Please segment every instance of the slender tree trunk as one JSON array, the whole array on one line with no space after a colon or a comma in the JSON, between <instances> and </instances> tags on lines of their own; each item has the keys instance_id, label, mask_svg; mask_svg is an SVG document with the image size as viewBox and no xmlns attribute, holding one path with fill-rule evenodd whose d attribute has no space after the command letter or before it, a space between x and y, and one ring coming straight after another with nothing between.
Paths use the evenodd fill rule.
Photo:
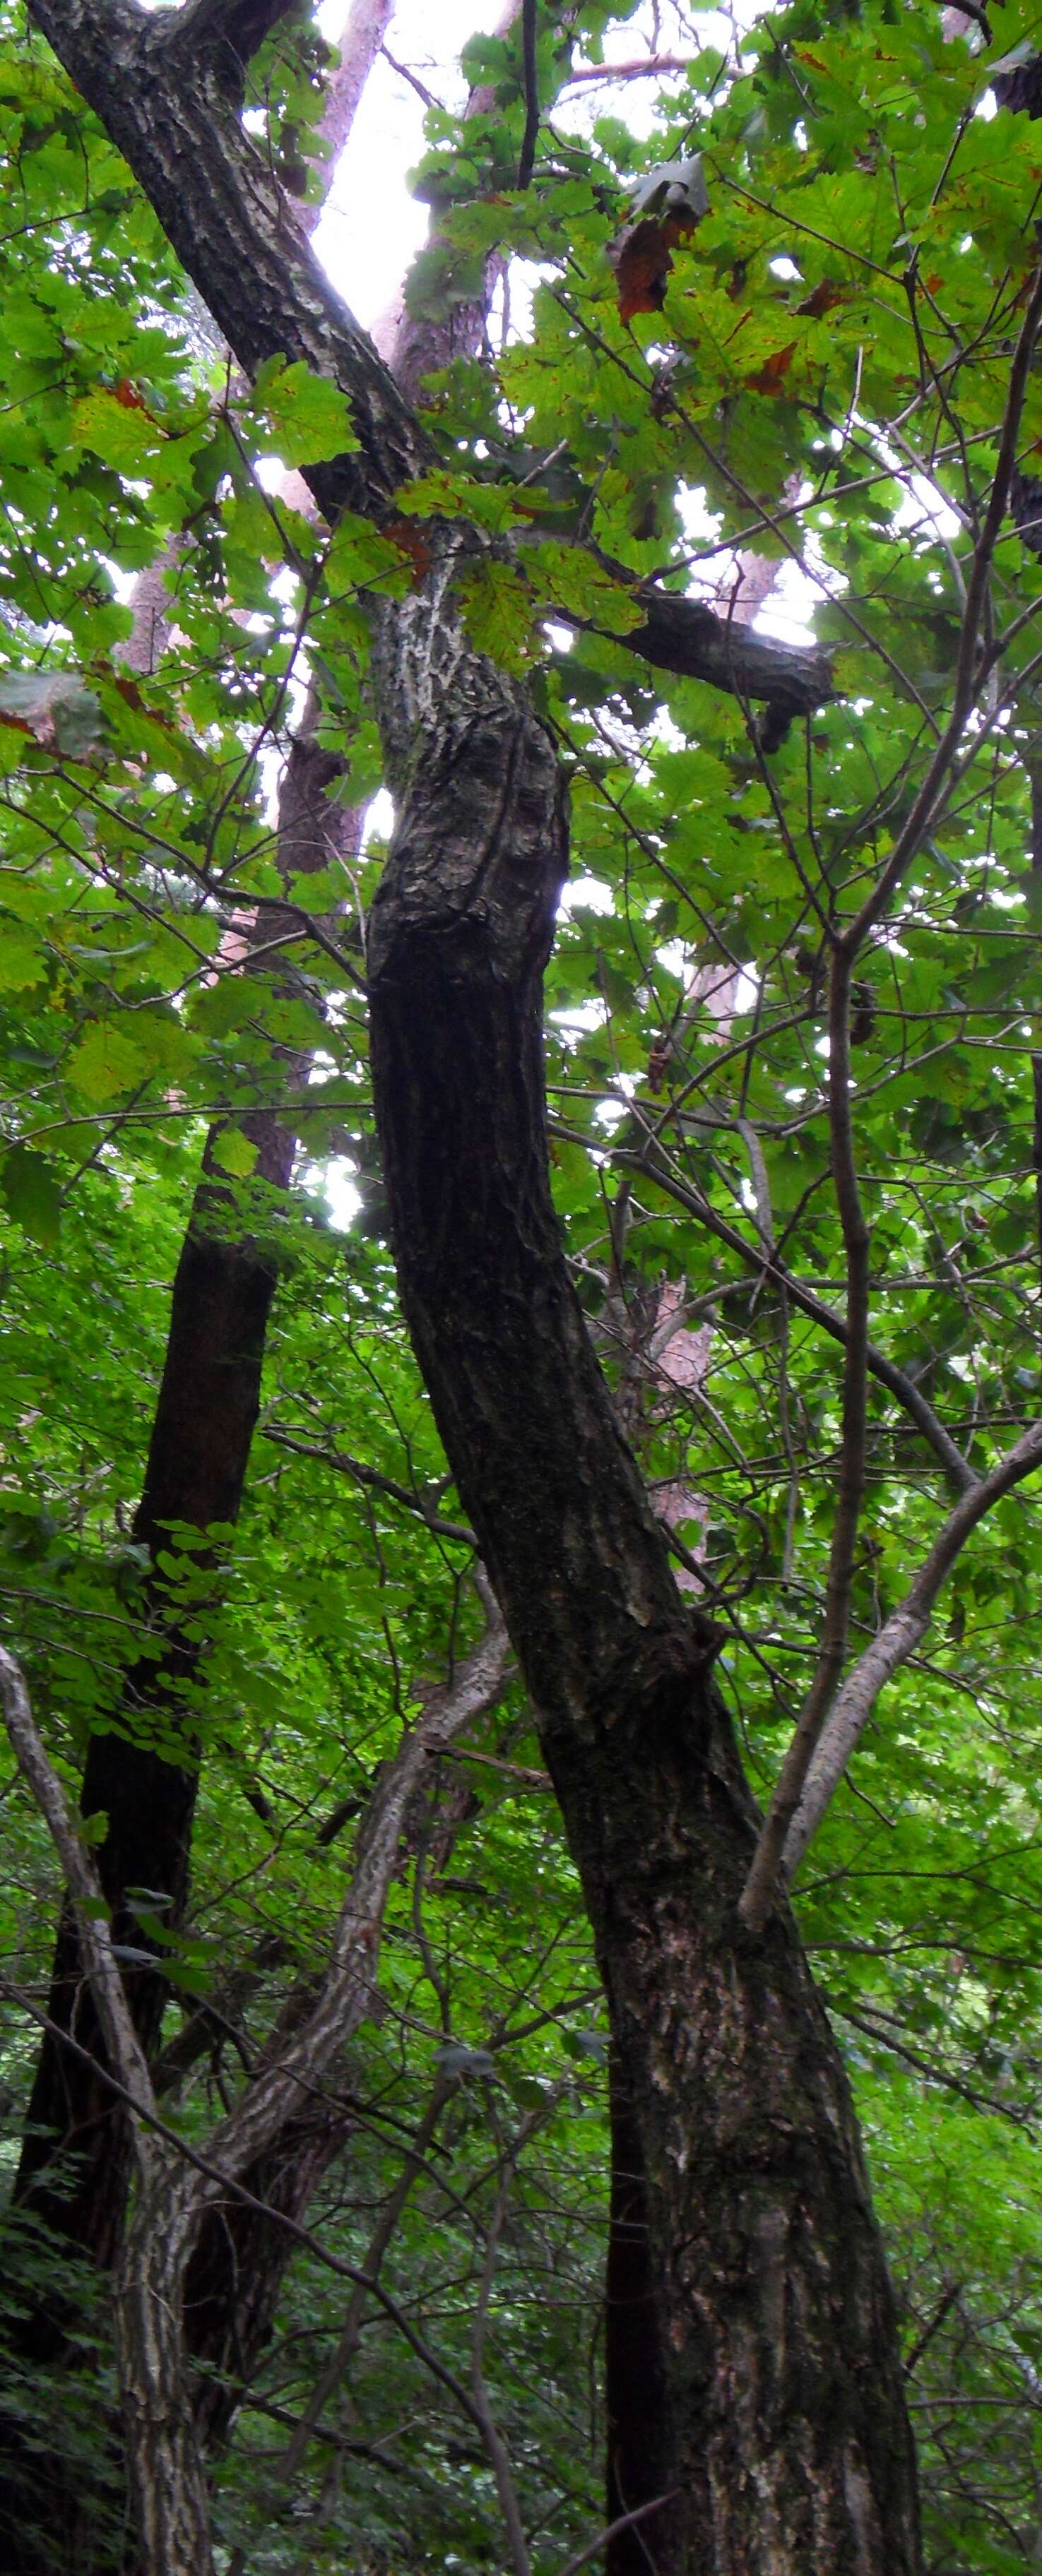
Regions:
<instances>
[{"instance_id":1,"label":"slender tree trunk","mask_svg":"<svg viewBox=\"0 0 1042 2576\"><path fill-rule=\"evenodd\" d=\"M274 1244L234 1232L230 1194L213 1156L221 1130L213 1129L173 1283L169 1335L134 1536L154 1560L173 1521L202 1531L237 1520L259 1401L268 1320L278 1278ZM127 1890L144 1887L168 1896L164 1924L175 1925L184 1906L198 1781L198 1750L184 1697L206 1656L195 1600L192 1630L184 1633L158 1576L146 1580L142 1606L160 1650L130 1670L113 1730L90 1738L81 1793L81 1813L108 1817L97 1865L116 1941L140 1951L154 1946L137 1922ZM130 2138L125 2114L105 2082L108 2060L69 1902L60 1917L48 2002L49 2022L32 2087L14 2196L60 2240L108 2271L119 2247L130 2167ZM0 2528L9 2576L48 2576L56 2564L78 2565L82 2526L94 2510L78 2484L66 2494L56 2468L41 2493L32 2454L27 2461L17 2422L0 2418ZM327 864L330 832L346 820L327 798L341 764L305 733L292 745L280 799L280 853L286 874ZM11 2331L19 2360L28 2369L52 2365L62 2356L75 2315L56 2254L46 2282ZM274 1107L264 1106L239 1120L257 1149L256 1177L280 1194L289 1183L296 1138ZM124 1980L136 2030L148 2055L156 2049L168 1987L160 1969L128 1968ZM216 2215L208 2221L197 2259L212 2280L227 2261L227 2235ZM227 2354L206 2302L198 2319L206 2357L220 2365ZM293 1089L305 1078L307 1059L285 1057L280 1068L283 1084ZM197 1567L211 1566L219 1590L220 1550L192 1556ZM266 910L264 939L279 936L280 918ZM262 2184L280 2188L276 2172L266 2169ZM169 1757L170 1736L180 1745L180 1759ZM258 2335L271 2323L257 2310Z\"/></svg>"},{"instance_id":2,"label":"slender tree trunk","mask_svg":"<svg viewBox=\"0 0 1042 2576\"><path fill-rule=\"evenodd\" d=\"M267 1324L278 1275L273 1246L230 1230L231 1199L213 1155L221 1131L214 1129L173 1283L169 1335L134 1536L154 1561L173 1522L201 1531L237 1520L258 1409ZM139 1949L151 1946L127 1901L127 1887L159 1891L171 1901L166 1919L175 1923L184 1903L198 1776L198 1752L184 1698L206 1652L196 1615L185 1634L157 1576L147 1578L143 1609L155 1632L160 1652L137 1663L126 1677L122 1711L112 1731L91 1737L84 1773L80 1810L109 1819L98 1865L117 1940ZM127 2166L122 2119L91 2066L62 2048L60 2033L70 2031L104 2067L104 2052L83 1974L73 1919L66 1907L60 1924L48 2010L53 2027L41 2050L15 2192L52 2226L104 2266L111 2264L119 2230ZM328 859L329 788L338 772L338 762L306 736L293 745L284 782L282 853L288 872ZM296 1139L274 1108L261 1108L240 1121L257 1150L256 1176L275 1192L287 1189ZM161 1973L138 1968L126 1980L135 2022L148 2054L156 2044L167 1988ZM60 2185L50 2189L45 2175L57 2141L67 2152ZM179 1760L153 1749L158 1723L181 1744ZM220 1578L217 1550L192 1560ZM282 1066L283 1080L302 1079L304 1059ZM278 935L268 912L264 936Z\"/></svg>"}]
</instances>

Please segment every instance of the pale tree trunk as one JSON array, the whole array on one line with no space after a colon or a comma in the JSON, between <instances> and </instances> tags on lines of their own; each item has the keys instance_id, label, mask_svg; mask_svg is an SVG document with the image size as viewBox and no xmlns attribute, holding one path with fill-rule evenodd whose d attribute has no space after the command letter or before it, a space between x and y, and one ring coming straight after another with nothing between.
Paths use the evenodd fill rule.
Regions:
<instances>
[{"instance_id":1,"label":"pale tree trunk","mask_svg":"<svg viewBox=\"0 0 1042 2576\"><path fill-rule=\"evenodd\" d=\"M114 2302L129 2486L136 2546L134 2576L213 2576L208 2498L183 2327L184 2278L201 2225L238 2194L267 2228L276 2214L252 2200L249 2177L263 2171L284 2134L306 2115L316 2084L373 2007L386 1898L395 1872L404 1819L426 1767L470 1720L497 1701L506 1678L509 1656L502 1620L480 1571L474 1577L486 1612L485 1632L445 1689L420 1687L422 1714L382 1772L359 1825L354 1864L334 1928L329 1964L307 1993L290 1994L268 2054L235 2110L204 2143L185 2153L174 2133L162 2133L150 2072L118 1970L93 1858L83 1846L35 1724L25 1680L14 1658L0 1647L0 1701L11 1746L64 1866L81 1941L84 1978L89 1984L112 2077L125 2105L137 2180L136 2202L116 2271ZM481 2413L451 2379L475 2423ZM41 2555L37 2562L51 2576L56 2558ZM71 2562L78 2576L88 2563L82 2551Z\"/></svg>"},{"instance_id":2,"label":"pale tree trunk","mask_svg":"<svg viewBox=\"0 0 1042 2576\"><path fill-rule=\"evenodd\" d=\"M661 2439L652 2467L617 2425L613 2475L628 2512L668 2496L641 2528L661 2576L912 2576L918 2564L915 2479L895 2323L844 2073L785 1905L754 1940L736 1913L755 1843L756 1816L711 1672L715 1639L683 1604L632 1458L619 1432L564 1262L550 1198L543 1103L541 983L566 856L565 796L552 742L519 690L471 652L453 617L451 543L420 594L380 616L375 675L398 824L373 919L370 960L374 1076L403 1305L448 1455L532 1691L605 1982L616 2066L632 2112L638 2223L646 2219L645 2348L662 2390ZM32 11L129 160L243 365L280 352L335 376L351 394L360 447L311 477L321 508L363 507L378 517L424 451L400 396L315 270L264 166L239 127L232 46L277 9L252 0L225 12L215 36L206 7L171 20L75 0L32 0Z\"/></svg>"}]
</instances>

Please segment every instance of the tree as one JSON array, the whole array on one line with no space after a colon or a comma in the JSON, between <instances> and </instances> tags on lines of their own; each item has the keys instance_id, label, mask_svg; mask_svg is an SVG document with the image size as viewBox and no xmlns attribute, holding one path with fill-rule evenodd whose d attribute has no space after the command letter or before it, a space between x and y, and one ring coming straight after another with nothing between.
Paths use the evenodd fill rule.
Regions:
<instances>
[{"instance_id":1,"label":"tree","mask_svg":"<svg viewBox=\"0 0 1042 2576\"><path fill-rule=\"evenodd\" d=\"M274 2314L272 2282L351 2123L344 2052L372 2013L380 1935L407 1854L420 1888L464 1827L450 1792L424 1821L426 1769L504 1690L504 1617L568 1840L608 2011L611 2212L604 2355L610 2571L915 2570L921 2564L903 2361L841 2053L784 1891L892 1676L906 1668L899 1736L870 1773L884 1804L829 1820L837 1858L804 1903L812 1936L899 1951L911 1906L886 1893L867 1932L857 1908L880 1835L898 1835L890 1882L912 1882L937 1821L930 1691L976 1688L975 1601L1021 1603L1032 1523L1017 1491L1042 1449L1026 1410L1024 1325L1037 1289L1025 1172L1039 1182L1024 1055L1031 1057L1033 873L1021 861L1034 784L1033 359L1040 311L1033 100L989 89L990 29L930 9L772 13L734 57L670 65L654 145L611 117L576 135L552 104L614 13L545 7L467 55L488 91L462 131L432 110L426 183L438 225L413 286L418 404L349 317L311 257L283 182L301 185L300 129L321 101L313 38L276 0L141 11L130 0L31 0L37 36L8 55L20 184L57 227L44 261L12 254L25 310L17 530L72 425L65 519L10 554L11 991L36 996L55 1112L16 1128L2 1175L13 1223L47 1249L63 1207L55 1167L133 1188L142 1161L169 1240L177 1119L213 1117L208 1173L177 1276L189 1328L212 1327L208 1281L245 1282L205 1411L171 1337L151 1458L189 1398L206 1475L179 1507L151 1469L128 1542L115 1678L46 1641L51 1594L18 1582L22 1663L6 1660L6 1709L70 1891L22 2166L26 2314L13 2343L11 2492L25 2499L29 2371L68 2369L71 2287L50 2246L115 2261L121 2401L140 2566L150 2572L211 2564L201 2436L225 2434ZM201 1979L185 1917L187 1839L204 1746L242 1776L262 1827L279 1816L255 1775L265 1654L247 1654L233 1549L271 1294L291 1247L301 1277L291 1426L275 1438L410 1510L451 1567L455 1635L444 1689L348 1803L361 1820L328 1964L294 1963L285 1913L162 2049L171 1978L182 1995ZM974 2000L954 2015L965 2048L1014 2031L1035 1974L1030 1942L1011 1961L977 1838L1033 1837L1030 1791L998 1726L972 1778L948 1779L942 1952L974 1961ZM351 1265L351 1445L303 1419L309 1360L345 1400L326 1347L338 1332L324 1256L288 1228L266 1136L344 1145L371 1195ZM540 2544L483 2359L496 2264L528 2135L550 2114L545 2089L498 2142L466 2377L394 2306L411 2351L450 2392L492 2480L517 2576ZM275 1654L279 1761L296 1681L356 1649L365 1705L404 1701L385 1613L363 1575L317 1618L281 1497L266 1538L280 1604L305 1613ZM92 557L144 563L171 529L181 634L151 685L113 656L123 626ZM111 1494L133 1488L110 1397L103 1499L83 1494L86 1564L40 1514L12 1504L12 1541L86 1627ZM398 2216L453 2088L488 2086L496 2047L461 2042L420 1902L416 1939L442 2030L438 2075L385 2210ZM432 1429L403 1477L358 1456L409 1369L389 1317L384 1242L458 1503L447 1505ZM873 2044L964 2094L982 2091L947 2059L935 1996L926 2047L893 1970L834 2000ZM773 641L742 621L743 549L813 567L823 598L817 645ZM274 1979L223 2118L165 2116L193 2045L237 2028L248 1988ZM265 813L263 746L286 732L293 672L311 673L321 712L290 761L308 766L308 859ZM541 268L531 335L476 356L489 261L522 253ZM395 799L386 861L359 863L348 926L329 788L352 808L384 777ZM243 377L206 371L175 326L197 288ZM337 1118L285 1096L317 1048L341 1070ZM300 466L322 524L269 500L255 461ZM71 1823L59 1772L74 1719L87 1751L86 1835ZM943 1658L917 1659L942 1583L960 1587ZM542 997L566 866L570 790L578 890ZM963 2297L945 2278L911 2341L916 2362ZM21 2565L81 2547L64 2501ZM244 1372L232 1484L217 1391ZM770 1797L762 1824L734 1733L757 1705L751 1760ZM735 559L715 604L688 586L692 562ZM39 1472L69 1493L74 1457L42 1434ZM361 2299L374 2273L309 2235ZM427 1585L414 1676L444 1612ZM1022 2320L1008 2331L1017 2369L1033 2368ZM1023 1903L1023 1863L1004 1881L1006 1909Z\"/></svg>"}]
</instances>

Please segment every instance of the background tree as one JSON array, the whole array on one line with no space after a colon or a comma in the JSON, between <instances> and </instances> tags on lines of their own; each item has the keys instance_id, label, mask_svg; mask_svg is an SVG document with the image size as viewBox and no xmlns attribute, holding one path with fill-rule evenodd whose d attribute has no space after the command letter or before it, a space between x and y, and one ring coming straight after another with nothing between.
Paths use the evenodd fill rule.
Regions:
<instances>
[{"instance_id":1,"label":"background tree","mask_svg":"<svg viewBox=\"0 0 1042 2576\"><path fill-rule=\"evenodd\" d=\"M21 1661L6 1672L10 1731L79 1905L63 2048L100 2097L119 2086L138 2179L126 2233L114 2181L107 2243L81 2226L86 2136L37 2091L14 2246L26 2313L11 2335L10 2458L22 2564L47 2564L82 2535L24 2528L27 2444L77 2488L77 2341L70 2249L119 2254L115 2290L128 2463L141 2564L199 2569L211 2545L199 2441L237 2431L217 2506L238 2565L293 2563L281 2516L295 2495L321 2530L433 2564L463 2547L549 2568L590 2543L598 2513L574 2462L581 2379L543 2286L557 2265L580 2305L593 2295L572 2225L601 2047L569 1864L514 1817L555 1787L607 1997L613 2170L604 2391L612 2568L911 2567L919 2563L900 2359L843 2073L781 1892L892 1675L902 1671L800 1905L855 2060L909 2285L908 2372L924 2398L933 2562L1016 2566L1033 2546L1032 2447L965 2434L1034 2407L1031 2226L965 2269L929 2173L1010 2157L1033 2116L1031 1775L991 1633L997 1604L1030 1655L1033 1330L1031 813L1036 565L1023 489L1033 442L1035 128L989 90L990 29L950 43L935 11L771 14L729 55L678 26L654 139L553 103L594 73L609 12L546 9L466 58L489 97L463 130L432 107L427 179L438 227L413 289L418 316L479 315L488 257L536 262L532 332L426 373L419 425L313 267L282 189L319 90L314 54L274 7L32 11L146 194L37 46L10 32L11 186L42 213L12 226L11 459L7 714L12 1108L2 1183L15 1241L9 1539ZM231 1559L231 1513L124 1515L141 1473L125 1371L155 1369L165 1245L175 1242L184 1150L203 1114L216 1120L206 1224L281 1279L268 1454ZM308 877L273 840L265 765L308 671L346 808L388 776L397 809L390 855ZM116 1795L77 1840L60 1789L80 1743L122 1787L143 1762L177 1791L206 1750L192 1886L123 1861L110 1937ZM254 1122L274 1115L355 1171L365 1211L345 1239L272 1196ZM703 604L747 549L802 563L833 662ZM175 532L176 638L151 682L121 672L107 565L150 561ZM294 2232L346 2301L339 2319L289 2306L262 2360L273 2246ZM149 204L251 379L217 383L179 329L186 292ZM549 973L550 1209L544 1152L540 987L565 855L563 783L571 787L574 875ZM61 1406L39 1416L41 1291L61 1225ZM406 2303L375 2279L419 2209L441 2223ZM392 2435L385 2371L387 2336L404 2337L424 2391ZM266 494L257 461L303 466L326 528ZM452 1501L389 1288L388 1219L403 1307L459 1497ZM473 1531L532 1694L504 1714L502 1648ZM733 1741L737 1713L761 1792L780 1776L762 1835ZM518 1948L472 1936L467 1914L510 1904ZM157 1954L191 2017L159 2033ZM248 975L228 953L240 912L257 920ZM31 2022L41 1994L31 1959L8 1982ZM99 1294L112 1294L119 1347L98 1352ZM369 1125L366 1011L386 1206ZM32 1811L17 1813L30 1875L41 1868ZM285 1097L318 1047L322 1090ZM283 2453L250 2476L265 2419ZM344 1897L337 1837L360 1818ZM514 2248L532 2325L515 2332ZM951 1626L923 1645L943 1581ZM561 2401L533 2425L531 2381Z\"/></svg>"}]
</instances>

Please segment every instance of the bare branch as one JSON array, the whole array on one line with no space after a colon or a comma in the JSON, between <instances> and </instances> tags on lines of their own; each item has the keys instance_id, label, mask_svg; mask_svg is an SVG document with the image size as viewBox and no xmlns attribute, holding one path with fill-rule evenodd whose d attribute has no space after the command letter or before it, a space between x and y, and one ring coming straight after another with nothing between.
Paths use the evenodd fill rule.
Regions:
<instances>
[{"instance_id":1,"label":"bare branch","mask_svg":"<svg viewBox=\"0 0 1042 2576\"><path fill-rule=\"evenodd\" d=\"M299 1455L314 1459L340 1473L349 1476L362 1487L383 1493L423 1520L427 1526L441 1536L473 1547L477 1544L475 1534L466 1525L443 1518L424 1503L422 1495L344 1452L308 1442L275 1426L266 1426L260 1435L273 1444Z\"/></svg>"},{"instance_id":2,"label":"bare branch","mask_svg":"<svg viewBox=\"0 0 1042 2576\"><path fill-rule=\"evenodd\" d=\"M537 0L522 0L522 39L523 69L526 105L526 118L519 160L516 184L519 190L526 189L532 178L540 115L537 75L536 36L536 14Z\"/></svg>"},{"instance_id":3,"label":"bare branch","mask_svg":"<svg viewBox=\"0 0 1042 2576\"><path fill-rule=\"evenodd\" d=\"M812 1761L801 1799L785 1841L783 1861L787 1878L794 1874L845 1772L882 1689L917 1646L928 1625L936 1598L971 1533L999 1499L1042 1465L1042 1422L1034 1423L999 1464L954 1506L906 1595L856 1662L838 1695Z\"/></svg>"},{"instance_id":4,"label":"bare branch","mask_svg":"<svg viewBox=\"0 0 1042 2576\"><path fill-rule=\"evenodd\" d=\"M761 1932L773 1903L783 1848L820 1732L840 1680L847 1649L850 1597L865 1476L869 1286L869 1237L858 1181L851 1110L850 1007L852 961L841 943L833 952L829 1017L829 1124L833 1175L845 1255L847 1288L840 1471L826 1585L822 1641L814 1674L775 1788L739 1906L739 1916L751 1932Z\"/></svg>"},{"instance_id":5,"label":"bare branch","mask_svg":"<svg viewBox=\"0 0 1042 2576\"><path fill-rule=\"evenodd\" d=\"M566 88L608 84L618 81L628 81L644 77L659 77L682 73L695 67L699 56L664 53L655 53L623 61L580 65L573 68L562 85Z\"/></svg>"},{"instance_id":6,"label":"bare branch","mask_svg":"<svg viewBox=\"0 0 1042 2576\"><path fill-rule=\"evenodd\" d=\"M615 1167L633 1169L693 1213L752 1269L782 1288L793 1304L839 1343L846 1345L847 1329L843 1318L813 1291L803 1285L772 1250L750 1242L704 1196L658 1165L651 1169L645 1156L619 1149L607 1157ZM909 1415L934 1452L957 1491L975 1491L979 1479L926 1398L907 1374L871 1341L866 1346L866 1368ZM589 1141L571 1131L560 1129L578 1143Z\"/></svg>"},{"instance_id":7,"label":"bare branch","mask_svg":"<svg viewBox=\"0 0 1042 2576\"><path fill-rule=\"evenodd\" d=\"M559 2572L559 2576L578 2576L578 2571L603 2550L607 2543L623 2532L642 2523L675 2498L681 2490L673 2488L616 2519L568 2559ZM649 2568L654 2565L653 2559L649 2558Z\"/></svg>"}]
</instances>

